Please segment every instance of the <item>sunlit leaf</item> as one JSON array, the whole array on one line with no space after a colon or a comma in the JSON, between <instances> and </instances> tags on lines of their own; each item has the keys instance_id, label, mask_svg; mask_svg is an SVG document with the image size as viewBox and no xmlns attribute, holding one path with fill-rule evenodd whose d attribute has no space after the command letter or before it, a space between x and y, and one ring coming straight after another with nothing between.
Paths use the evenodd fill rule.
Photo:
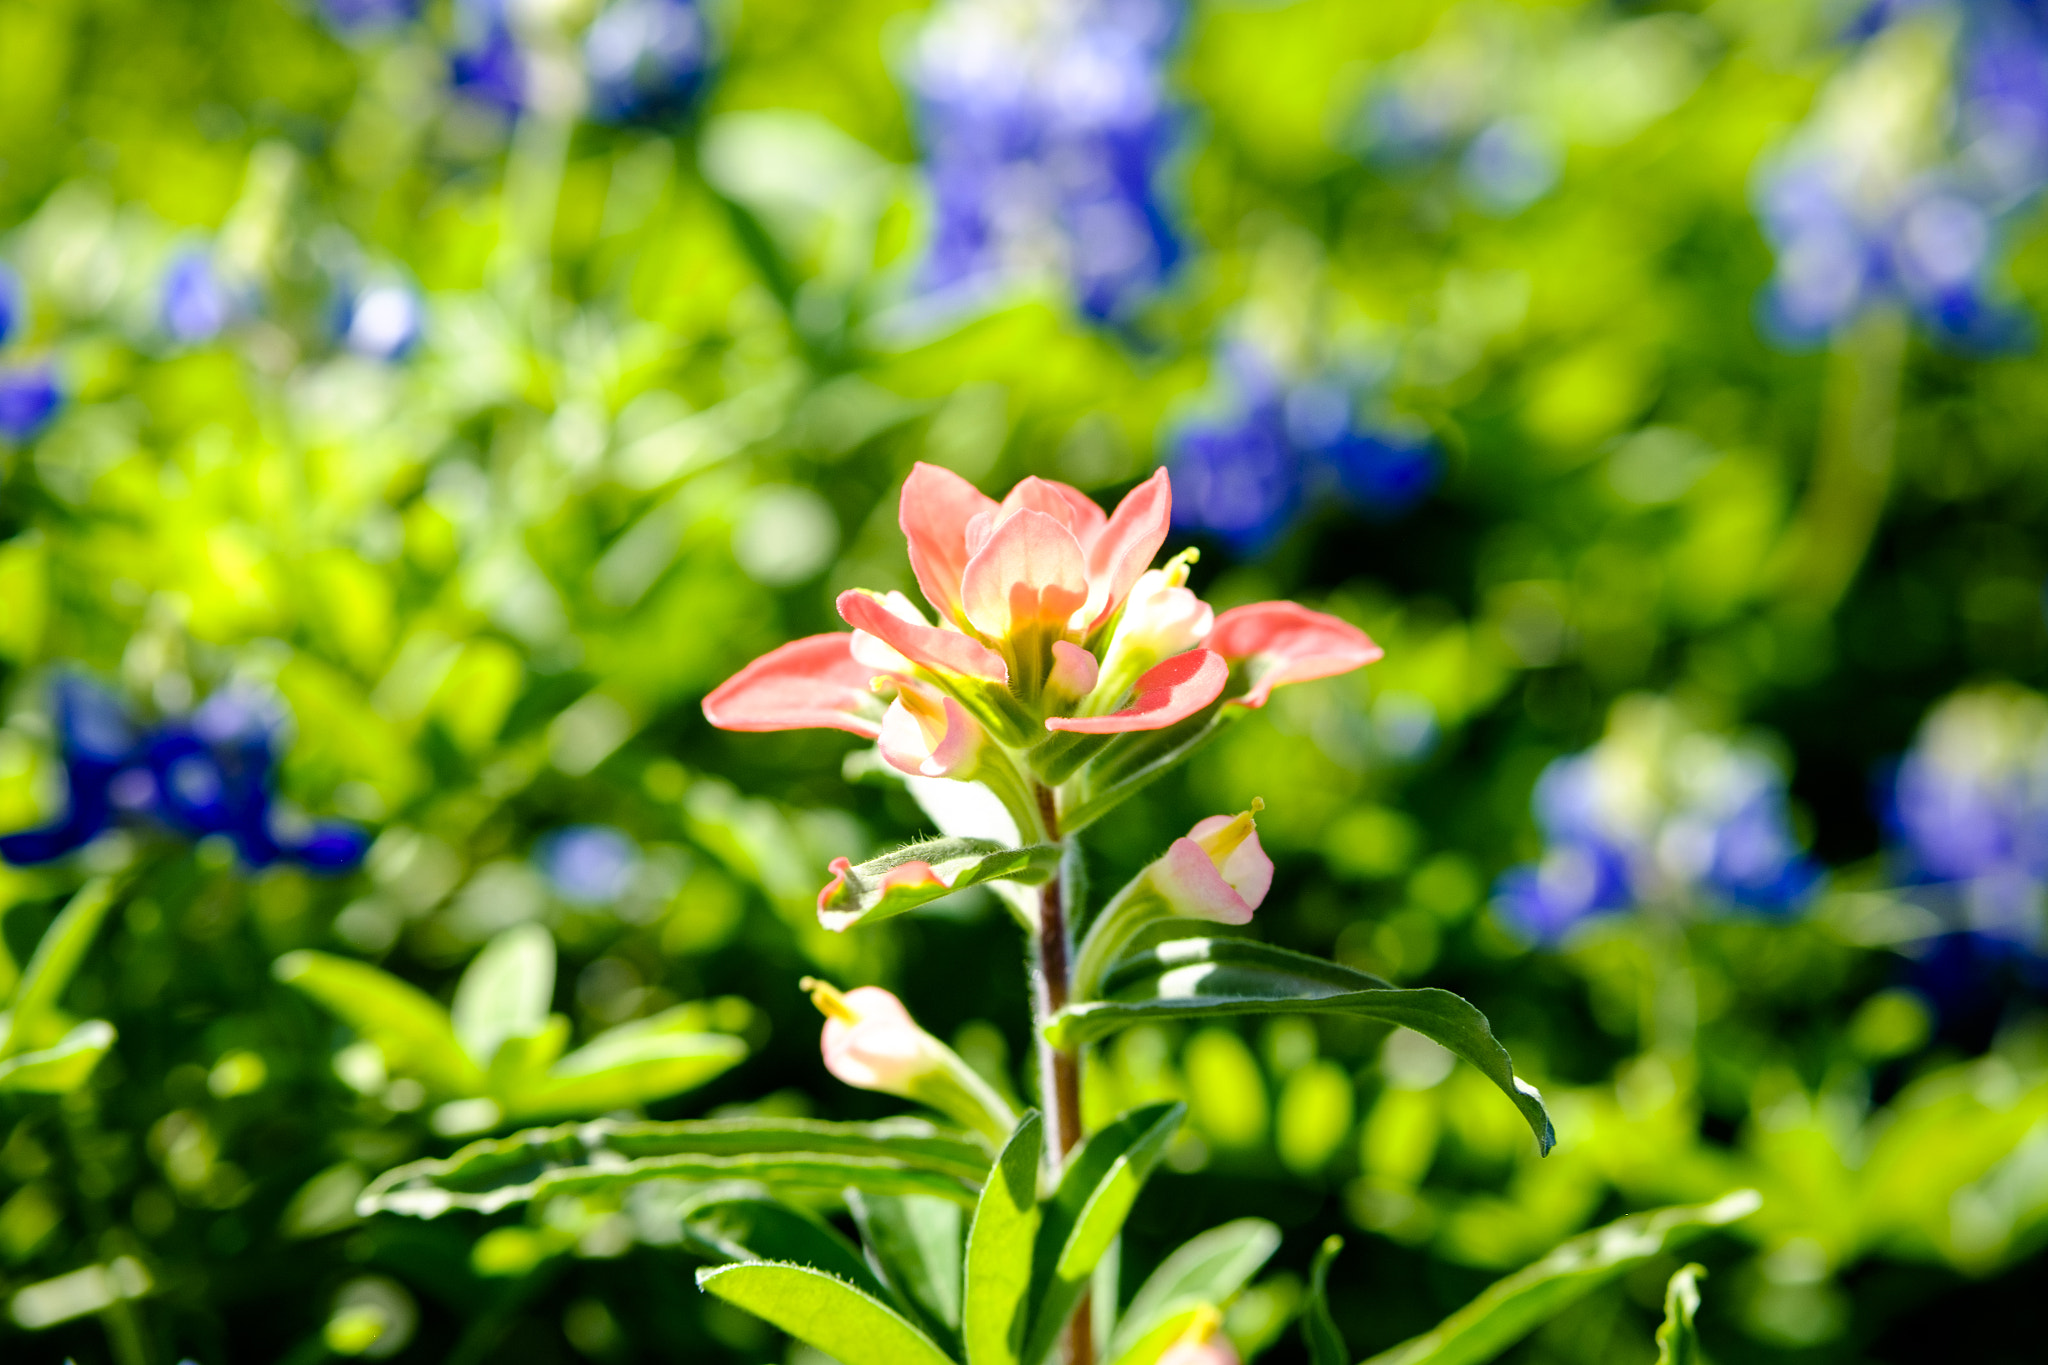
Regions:
<instances>
[{"instance_id":1,"label":"sunlit leaf","mask_svg":"<svg viewBox=\"0 0 2048 1365\"><path fill-rule=\"evenodd\" d=\"M1684 1266L1671 1277L1666 1290L1664 1320L1656 1334L1658 1349L1657 1365L1701 1365L1702 1355L1694 1320L1700 1304L1699 1281L1706 1276L1705 1268L1695 1263Z\"/></svg>"},{"instance_id":2,"label":"sunlit leaf","mask_svg":"<svg viewBox=\"0 0 2048 1365\"><path fill-rule=\"evenodd\" d=\"M1265 1219L1244 1217L1195 1236L1167 1256L1134 1295L1119 1322L1111 1344L1112 1354L1126 1352L1161 1322L1200 1304L1222 1304L1238 1291L1278 1249L1282 1238L1278 1227Z\"/></svg>"},{"instance_id":3,"label":"sunlit leaf","mask_svg":"<svg viewBox=\"0 0 2048 1365\"><path fill-rule=\"evenodd\" d=\"M700 1288L759 1317L845 1365L951 1365L950 1358L924 1334L883 1303L824 1272L802 1266L755 1261L699 1271L696 1277Z\"/></svg>"},{"instance_id":4,"label":"sunlit leaf","mask_svg":"<svg viewBox=\"0 0 2048 1365\"><path fill-rule=\"evenodd\" d=\"M279 958L273 966L274 976L313 998L380 1049L391 1068L414 1076L438 1094L457 1096L477 1095L484 1089L484 1075L456 1038L447 1010L421 990L371 965L304 949Z\"/></svg>"},{"instance_id":5,"label":"sunlit leaf","mask_svg":"<svg viewBox=\"0 0 2048 1365\"><path fill-rule=\"evenodd\" d=\"M958 1203L924 1196L897 1196L849 1190L846 1199L867 1250L899 1297L914 1309L921 1323L936 1339L955 1345L961 1328L963 1210Z\"/></svg>"},{"instance_id":6,"label":"sunlit leaf","mask_svg":"<svg viewBox=\"0 0 2048 1365\"><path fill-rule=\"evenodd\" d=\"M88 1020L71 1029L59 1042L48 1048L18 1054L0 1061L0 1091L64 1094L75 1090L84 1083L115 1040L116 1034L112 1025L102 1020Z\"/></svg>"},{"instance_id":7,"label":"sunlit leaf","mask_svg":"<svg viewBox=\"0 0 2048 1365\"><path fill-rule=\"evenodd\" d=\"M969 1365L1015 1365L1023 1344L1035 1240L1041 1217L1038 1194L1044 1132L1042 1117L1035 1111L1025 1113L1001 1152L985 1184L970 1227L966 1253L963 1337Z\"/></svg>"},{"instance_id":8,"label":"sunlit leaf","mask_svg":"<svg viewBox=\"0 0 2048 1365\"><path fill-rule=\"evenodd\" d=\"M906 846L861 864L834 863L835 879L819 898L820 923L836 931L889 918L973 885L1003 878L1031 884L1045 881L1057 868L1060 850L1051 844L1014 848L986 839L946 838Z\"/></svg>"},{"instance_id":9,"label":"sunlit leaf","mask_svg":"<svg viewBox=\"0 0 2048 1365\"><path fill-rule=\"evenodd\" d=\"M513 1098L506 1111L513 1119L600 1112L640 1105L694 1088L724 1072L747 1056L746 1043L724 1034L653 1033L614 1038L606 1034L555 1062L536 1086Z\"/></svg>"},{"instance_id":10,"label":"sunlit leaf","mask_svg":"<svg viewBox=\"0 0 2048 1365\"><path fill-rule=\"evenodd\" d=\"M465 1050L480 1066L489 1067L501 1043L510 1038L527 1038L538 1034L546 1024L554 987L556 952L549 930L537 924L522 924L506 930L490 941L466 969L457 987L450 1013L454 1029Z\"/></svg>"},{"instance_id":11,"label":"sunlit leaf","mask_svg":"<svg viewBox=\"0 0 2048 1365\"><path fill-rule=\"evenodd\" d=\"M1328 1270L1343 1246L1343 1238L1334 1235L1327 1238L1319 1249L1311 1268L1309 1292L1302 1323L1303 1334L1312 1365L1350 1365L1350 1354L1330 1311L1327 1293Z\"/></svg>"},{"instance_id":12,"label":"sunlit leaf","mask_svg":"<svg viewBox=\"0 0 2048 1365\"><path fill-rule=\"evenodd\" d=\"M9 1012L9 1026L0 1045L0 1057L9 1056L25 1048L48 1042L59 1000L85 954L113 900L114 882L105 877L92 880L77 892L47 929L17 982Z\"/></svg>"},{"instance_id":13,"label":"sunlit leaf","mask_svg":"<svg viewBox=\"0 0 2048 1365\"><path fill-rule=\"evenodd\" d=\"M771 1261L804 1265L835 1276L877 1299L886 1299L887 1291L856 1249L841 1233L810 1212L766 1198L735 1197L713 1199L689 1206L682 1214L682 1229L686 1242L711 1255L735 1261Z\"/></svg>"},{"instance_id":14,"label":"sunlit leaf","mask_svg":"<svg viewBox=\"0 0 2048 1365\"><path fill-rule=\"evenodd\" d=\"M1510 1057L1478 1009L1454 993L1434 988L1398 988L1378 978L1320 959L1244 939L1185 939L1166 942L1119 962L1105 977L1102 1000L1069 1006L1046 1024L1046 1034L1060 1046L1073 1047L1138 1023L1234 1015L1286 1013L1339 1013L1407 1027L1428 1037L1474 1065L1513 1101L1547 1154L1555 1136L1537 1090L1514 1075Z\"/></svg>"}]
</instances>

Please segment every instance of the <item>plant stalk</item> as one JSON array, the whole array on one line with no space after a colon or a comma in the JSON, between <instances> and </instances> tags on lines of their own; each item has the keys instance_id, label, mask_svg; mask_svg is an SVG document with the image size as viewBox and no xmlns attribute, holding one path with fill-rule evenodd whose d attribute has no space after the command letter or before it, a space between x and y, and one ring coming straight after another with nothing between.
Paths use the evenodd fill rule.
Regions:
<instances>
[{"instance_id":1,"label":"plant stalk","mask_svg":"<svg viewBox=\"0 0 2048 1365\"><path fill-rule=\"evenodd\" d=\"M1055 1175L1081 1138L1080 1089L1080 1059L1077 1050L1056 1048L1045 1038L1044 1025L1068 1002L1071 982L1072 938L1067 917L1068 910L1063 893L1064 877L1054 876L1042 888L1035 945L1035 1028L1041 1073L1041 1091L1048 1128L1055 1138L1048 1155ZM1065 1330L1065 1365L1094 1365L1091 1303L1083 1296ZM1038 783L1034 790L1048 842L1061 842L1056 799L1051 789Z\"/></svg>"}]
</instances>

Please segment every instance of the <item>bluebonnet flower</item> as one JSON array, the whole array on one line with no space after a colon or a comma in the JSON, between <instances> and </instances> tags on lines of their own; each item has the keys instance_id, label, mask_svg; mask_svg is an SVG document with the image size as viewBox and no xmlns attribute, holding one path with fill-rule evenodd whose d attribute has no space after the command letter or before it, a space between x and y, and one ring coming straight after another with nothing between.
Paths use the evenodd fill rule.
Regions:
<instances>
[{"instance_id":1,"label":"bluebonnet flower","mask_svg":"<svg viewBox=\"0 0 2048 1365\"><path fill-rule=\"evenodd\" d=\"M1259 554L1279 536L1314 495L1332 489L1369 516L1391 517L1412 509L1434 486L1442 467L1435 444L1423 430L1360 420L1360 384L1327 375L1289 387L1256 349L1240 345L1226 352L1224 364L1231 400L1221 416L1188 422L1171 438L1171 462L1175 480L1174 521L1179 529L1211 533L1242 554Z\"/></svg>"},{"instance_id":2,"label":"bluebonnet flower","mask_svg":"<svg viewBox=\"0 0 2048 1365\"><path fill-rule=\"evenodd\" d=\"M9 340L19 323L24 309L23 291L18 276L4 264L0 264L0 345L4 345Z\"/></svg>"},{"instance_id":3,"label":"bluebonnet flower","mask_svg":"<svg viewBox=\"0 0 2048 1365\"><path fill-rule=\"evenodd\" d=\"M579 906L592 907L615 903L631 888L643 860L638 844L622 831L607 825L574 825L551 832L538 843L533 856L535 864L562 899Z\"/></svg>"},{"instance_id":4,"label":"bluebonnet flower","mask_svg":"<svg viewBox=\"0 0 2048 1365\"><path fill-rule=\"evenodd\" d=\"M321 13L332 27L346 35L397 27L417 17L420 10L420 0L318 0Z\"/></svg>"},{"instance_id":5,"label":"bluebonnet flower","mask_svg":"<svg viewBox=\"0 0 2048 1365\"><path fill-rule=\"evenodd\" d=\"M1538 780L1533 807L1547 846L1540 862L1511 869L1496 886L1495 910L1512 930L1535 942L1554 943L1587 918L1655 904L1785 915L1799 910L1819 887L1820 869L1801 849L1790 823L1784 774L1764 752L1689 725L1673 704L1658 697L1631 697L1616 704L1606 736L1591 749L1553 761Z\"/></svg>"},{"instance_id":6,"label":"bluebonnet flower","mask_svg":"<svg viewBox=\"0 0 2048 1365\"><path fill-rule=\"evenodd\" d=\"M595 18L585 37L584 54L594 116L609 122L648 122L672 118L690 110L703 90L712 67L711 33L696 0L617 0Z\"/></svg>"},{"instance_id":7,"label":"bluebonnet flower","mask_svg":"<svg viewBox=\"0 0 2048 1365\"><path fill-rule=\"evenodd\" d=\"M456 44L449 57L450 84L465 97L510 117L518 115L525 108L529 84L526 59L511 25L506 0L457 0L455 12Z\"/></svg>"},{"instance_id":8,"label":"bluebonnet flower","mask_svg":"<svg viewBox=\"0 0 2048 1365\"><path fill-rule=\"evenodd\" d=\"M916 49L909 78L917 101L936 218L923 283L933 291L980 291L1024 275L1064 274L1082 312L1096 320L1121 321L1166 281L1183 251L1158 182L1176 143L1181 122L1166 91L1164 63L1180 27L1182 0L947 0L928 21Z\"/></svg>"},{"instance_id":9,"label":"bluebonnet flower","mask_svg":"<svg viewBox=\"0 0 2048 1365\"><path fill-rule=\"evenodd\" d=\"M421 338L424 321L423 303L417 292L401 284L387 283L364 287L348 299L342 311L339 329L341 340L349 350L371 359L396 362L411 353Z\"/></svg>"},{"instance_id":10,"label":"bluebonnet flower","mask_svg":"<svg viewBox=\"0 0 2048 1365\"><path fill-rule=\"evenodd\" d=\"M47 362L0 369L0 439L23 443L38 434L52 419L62 405L63 395L53 368Z\"/></svg>"},{"instance_id":11,"label":"bluebonnet flower","mask_svg":"<svg viewBox=\"0 0 2048 1365\"><path fill-rule=\"evenodd\" d=\"M357 826L338 822L311 822L283 807L274 794L277 735L284 721L276 707L256 694L232 688L218 692L190 714L143 730L112 694L82 678L65 675L53 685L53 709L68 789L65 813L51 825L0 837L0 857L18 866L46 862L73 852L118 823L144 824L193 840L220 835L230 840L245 865L258 869L283 860L317 871L343 871L358 865L367 849L367 837Z\"/></svg>"},{"instance_id":12,"label":"bluebonnet flower","mask_svg":"<svg viewBox=\"0 0 2048 1365\"><path fill-rule=\"evenodd\" d=\"M164 332L179 343L202 344L217 338L241 313L241 300L219 271L208 252L199 248L180 252L169 265L163 278L159 316Z\"/></svg>"}]
</instances>

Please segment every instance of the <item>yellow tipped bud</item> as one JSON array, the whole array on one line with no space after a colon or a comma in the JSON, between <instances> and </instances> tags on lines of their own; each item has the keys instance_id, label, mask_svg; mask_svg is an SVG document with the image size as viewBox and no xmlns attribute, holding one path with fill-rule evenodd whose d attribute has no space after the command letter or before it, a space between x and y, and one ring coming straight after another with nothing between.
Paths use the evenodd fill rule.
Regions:
<instances>
[{"instance_id":1,"label":"yellow tipped bud","mask_svg":"<svg viewBox=\"0 0 2048 1365\"><path fill-rule=\"evenodd\" d=\"M1219 868L1255 830L1254 816L1263 810L1265 804L1261 798L1254 798L1250 808L1219 827L1194 837L1195 841Z\"/></svg>"},{"instance_id":2,"label":"yellow tipped bud","mask_svg":"<svg viewBox=\"0 0 2048 1365\"><path fill-rule=\"evenodd\" d=\"M814 1006L828 1018L850 1025L858 1023L862 1017L852 1006L843 993L827 982L807 976L800 980L800 988L808 993Z\"/></svg>"}]
</instances>

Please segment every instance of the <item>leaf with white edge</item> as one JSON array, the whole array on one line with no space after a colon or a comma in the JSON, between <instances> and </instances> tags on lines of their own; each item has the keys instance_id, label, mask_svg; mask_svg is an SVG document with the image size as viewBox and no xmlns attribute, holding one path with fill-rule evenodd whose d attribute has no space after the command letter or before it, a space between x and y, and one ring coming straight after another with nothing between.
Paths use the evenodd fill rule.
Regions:
<instances>
[{"instance_id":1,"label":"leaf with white edge","mask_svg":"<svg viewBox=\"0 0 2048 1365\"><path fill-rule=\"evenodd\" d=\"M963 1337L969 1365L1016 1365L1025 1330L1034 1244L1041 1217L1038 1192L1044 1133L1042 1117L1031 1110L1017 1123L985 1183L970 1228L966 1253Z\"/></svg>"},{"instance_id":2,"label":"leaf with white edge","mask_svg":"<svg viewBox=\"0 0 2048 1365\"><path fill-rule=\"evenodd\" d=\"M961 1323L963 1209L956 1203L924 1196L896 1196L870 1193L849 1189L846 1198L870 1260L931 1335L950 1346L956 1343Z\"/></svg>"},{"instance_id":3,"label":"leaf with white edge","mask_svg":"<svg viewBox=\"0 0 2048 1365\"><path fill-rule=\"evenodd\" d=\"M371 965L315 951L303 950L282 955L273 965L273 975L312 998L379 1048L391 1069L415 1077L437 1095L455 1097L477 1096L484 1091L484 1075L454 1033L447 1010L419 989Z\"/></svg>"},{"instance_id":4,"label":"leaf with white edge","mask_svg":"<svg viewBox=\"0 0 2048 1365\"><path fill-rule=\"evenodd\" d=\"M1168 1255L1141 1286L1120 1319L1111 1343L1112 1355L1126 1351L1161 1322L1202 1304L1223 1305L1270 1259L1282 1241L1280 1229L1268 1220L1253 1217L1235 1220L1195 1236Z\"/></svg>"},{"instance_id":5,"label":"leaf with white edge","mask_svg":"<svg viewBox=\"0 0 2048 1365\"><path fill-rule=\"evenodd\" d=\"M1094 1268L1120 1230L1144 1184L1159 1163L1185 1115L1185 1105L1174 1103L1135 1110L1094 1134L1070 1155L1053 1197L1044 1204L1033 1258L1031 1323L1021 1358L1025 1365L1037 1365L1051 1356L1060 1332L1088 1285Z\"/></svg>"},{"instance_id":6,"label":"leaf with white edge","mask_svg":"<svg viewBox=\"0 0 2048 1365\"><path fill-rule=\"evenodd\" d=\"M1308 1297L1302 1320L1303 1335L1312 1365L1349 1365L1349 1351L1330 1311L1327 1293L1328 1270L1343 1246L1343 1238L1332 1234L1320 1247L1312 1264Z\"/></svg>"},{"instance_id":7,"label":"leaf with white edge","mask_svg":"<svg viewBox=\"0 0 2048 1365\"><path fill-rule=\"evenodd\" d=\"M746 1196L710 1199L684 1209L680 1224L686 1243L707 1254L733 1261L770 1261L803 1265L834 1275L873 1297L883 1300L888 1294L853 1244L835 1229L810 1212L769 1199Z\"/></svg>"},{"instance_id":8,"label":"leaf with white edge","mask_svg":"<svg viewBox=\"0 0 2048 1365\"><path fill-rule=\"evenodd\" d=\"M362 1215L383 1211L431 1218L457 1208L487 1213L542 1196L561 1193L619 1192L648 1180L666 1178L706 1182L750 1180L777 1191L835 1195L848 1187L894 1194L929 1194L971 1205L990 1166L985 1147L971 1135L907 1117L868 1123L745 1118L663 1122L599 1121L528 1130L510 1137L473 1142L446 1159L420 1160L384 1173L365 1190L357 1206Z\"/></svg>"},{"instance_id":9,"label":"leaf with white edge","mask_svg":"<svg viewBox=\"0 0 2048 1365\"><path fill-rule=\"evenodd\" d=\"M615 1038L607 1033L557 1061L537 1084L506 1107L509 1118L520 1119L598 1112L634 1107L692 1089L725 1072L748 1054L744 1041L725 1034L642 1034Z\"/></svg>"},{"instance_id":10,"label":"leaf with white edge","mask_svg":"<svg viewBox=\"0 0 2048 1365\"><path fill-rule=\"evenodd\" d=\"M16 1055L0 1062L0 1092L20 1092L63 1094L76 1090L84 1083L115 1040L116 1032L112 1025L103 1020L88 1020L77 1025L52 1047Z\"/></svg>"},{"instance_id":11,"label":"leaf with white edge","mask_svg":"<svg viewBox=\"0 0 2048 1365\"><path fill-rule=\"evenodd\" d=\"M451 1010L453 1029L467 1052L481 1066L488 1068L502 1043L507 1039L535 1037L548 1023L556 972L556 949L550 932L541 925L528 923L508 928L496 936L476 955L457 985Z\"/></svg>"},{"instance_id":12,"label":"leaf with white edge","mask_svg":"<svg viewBox=\"0 0 2048 1365\"><path fill-rule=\"evenodd\" d=\"M821 1271L804 1266L755 1261L698 1271L698 1287L760 1318L845 1365L953 1365L949 1358L931 1339L882 1302Z\"/></svg>"},{"instance_id":13,"label":"leaf with white edge","mask_svg":"<svg viewBox=\"0 0 2048 1365\"><path fill-rule=\"evenodd\" d=\"M1053 845L1035 845L1019 848L980 838L945 838L908 845L858 865L839 858L830 866L835 878L819 893L818 916L822 925L838 933L859 924L882 921L971 886L997 880L1012 880L1028 884L1043 882L1057 870L1060 849Z\"/></svg>"},{"instance_id":14,"label":"leaf with white edge","mask_svg":"<svg viewBox=\"0 0 2048 1365\"><path fill-rule=\"evenodd\" d=\"M1665 1317L1656 1334L1659 1351L1656 1365L1702 1365L1703 1357L1695 1325L1695 1319L1700 1303L1699 1282L1707 1273L1704 1267L1696 1263L1683 1266L1668 1282L1665 1300Z\"/></svg>"},{"instance_id":15,"label":"leaf with white edge","mask_svg":"<svg viewBox=\"0 0 2048 1365\"><path fill-rule=\"evenodd\" d=\"M1072 1048L1138 1023L1232 1015L1284 1013L1339 1013L1409 1027L1472 1063L1516 1105L1547 1155L1556 1137L1538 1090L1514 1075L1510 1055L1494 1036L1483 1013L1455 993L1435 988L1398 988L1378 978L1321 959L1245 939L1197 938L1165 942L1123 959L1104 975L1102 999L1068 1006L1047 1023L1044 1031L1057 1047Z\"/></svg>"},{"instance_id":16,"label":"leaf with white edge","mask_svg":"<svg viewBox=\"0 0 2048 1365\"><path fill-rule=\"evenodd\" d=\"M1564 1242L1539 1261L1495 1283L1429 1333L1373 1357L1366 1365L1474 1365L1494 1359L1526 1334L1590 1292L1635 1267L1709 1231L1750 1215L1762 1202L1754 1190L1740 1190L1708 1205L1672 1207L1627 1217Z\"/></svg>"},{"instance_id":17,"label":"leaf with white edge","mask_svg":"<svg viewBox=\"0 0 2048 1365\"><path fill-rule=\"evenodd\" d=\"M47 929L15 986L4 1037L0 1037L0 1058L55 1043L63 1028L56 1015L59 1001L114 900L114 882L102 876L90 881L75 894Z\"/></svg>"}]
</instances>

